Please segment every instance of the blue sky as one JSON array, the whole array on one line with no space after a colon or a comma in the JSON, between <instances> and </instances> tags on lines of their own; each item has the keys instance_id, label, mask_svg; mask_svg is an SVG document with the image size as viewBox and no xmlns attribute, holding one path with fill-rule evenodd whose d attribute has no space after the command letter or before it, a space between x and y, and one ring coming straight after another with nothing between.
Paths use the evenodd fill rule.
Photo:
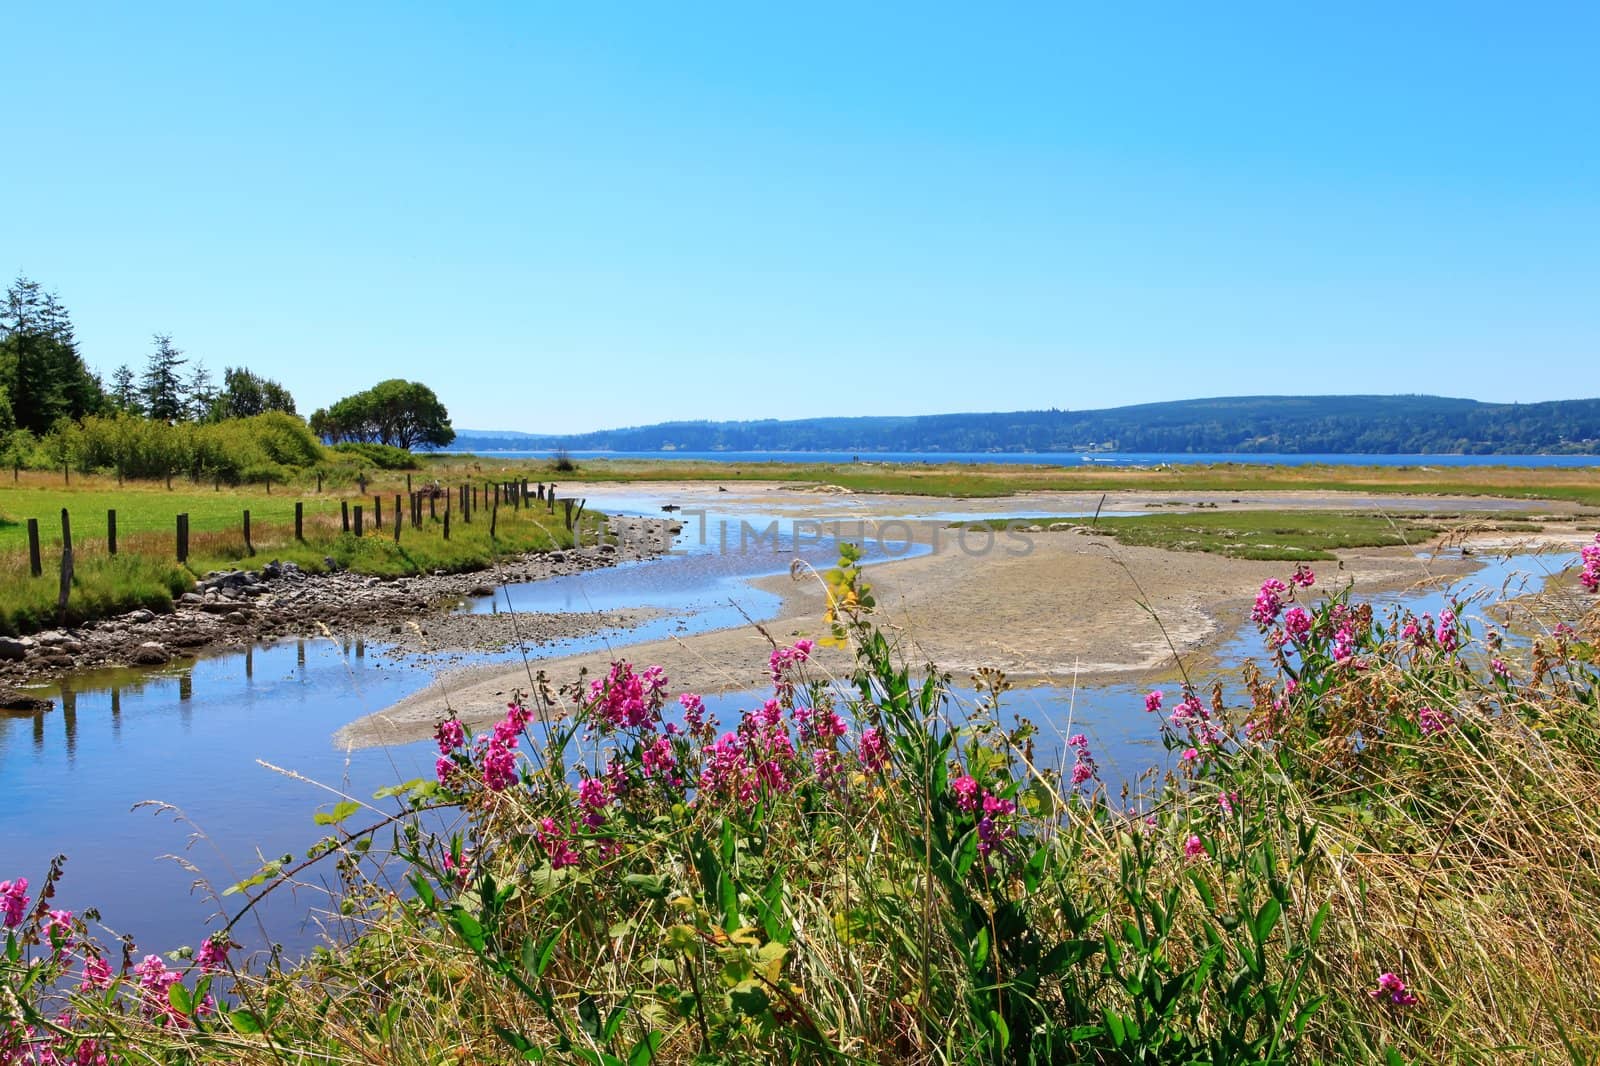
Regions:
<instances>
[{"instance_id":1,"label":"blue sky","mask_svg":"<svg viewBox=\"0 0 1600 1066\"><path fill-rule=\"evenodd\" d=\"M1426 392L1519 402L1600 394L1600 5L1588 4L500 4L47 4L4 3L0 273L25 272L62 295L94 366L141 365L158 330L213 369L242 364L288 384L305 412L390 375L424 380L438 390L459 427L565 431L666 420L1097 406L1241 393Z\"/></svg>"}]
</instances>

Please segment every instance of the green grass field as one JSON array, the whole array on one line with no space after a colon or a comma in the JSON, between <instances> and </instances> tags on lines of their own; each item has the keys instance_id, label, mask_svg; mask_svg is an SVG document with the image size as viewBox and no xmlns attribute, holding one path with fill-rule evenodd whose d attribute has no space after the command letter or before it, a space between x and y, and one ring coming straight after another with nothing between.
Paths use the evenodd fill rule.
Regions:
<instances>
[{"instance_id":1,"label":"green grass field","mask_svg":"<svg viewBox=\"0 0 1600 1066\"><path fill-rule=\"evenodd\" d=\"M443 499L437 500L438 522L425 514L420 530L403 521L399 543L394 540L394 493L382 493L383 528L375 527L372 506L379 482L365 496L242 490L167 489L163 486L87 482L69 488L31 483L0 489L0 633L26 633L64 622L72 624L140 607L163 610L205 572L274 560L291 561L310 571L324 570L330 558L336 566L377 575L405 575L440 570L456 572L486 568L502 557L571 546L574 534L565 528L564 508L501 506L493 539L489 535L490 512L480 507L469 524L454 510L449 541L443 539ZM74 546L74 581L65 616L58 612L62 506L70 512ZM40 519L43 577L29 574L26 527L28 517ZM340 502L363 506L364 537L343 533ZM191 522L187 566L176 562L176 515L186 511ZM109 556L106 511L117 510L118 556ZM296 499L304 502L303 540L295 540L293 522ZM579 528L590 534L602 517L586 511ZM243 512L250 509L252 556L243 536ZM404 487L403 477L386 481L384 488Z\"/></svg>"}]
</instances>

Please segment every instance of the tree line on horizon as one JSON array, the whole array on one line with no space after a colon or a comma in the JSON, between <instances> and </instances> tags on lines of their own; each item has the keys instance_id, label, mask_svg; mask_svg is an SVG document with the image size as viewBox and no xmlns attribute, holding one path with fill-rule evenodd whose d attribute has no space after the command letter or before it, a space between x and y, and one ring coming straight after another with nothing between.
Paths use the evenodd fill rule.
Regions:
<instances>
[{"instance_id":1,"label":"tree line on horizon","mask_svg":"<svg viewBox=\"0 0 1600 1066\"><path fill-rule=\"evenodd\" d=\"M1600 454L1600 398L1526 404L1491 404L1472 400L1419 395L1394 396L1233 397L1168 402L1089 411L1055 409L1018 412L726 422L673 422L571 435L536 435L462 430L455 445L465 450L756 451L830 452L1019 453L1041 452L1367 454Z\"/></svg>"},{"instance_id":2,"label":"tree line on horizon","mask_svg":"<svg viewBox=\"0 0 1600 1066\"><path fill-rule=\"evenodd\" d=\"M429 387L393 378L302 418L287 387L246 367L225 367L219 387L202 359L189 359L167 333L156 333L141 374L124 362L112 372L109 383L90 368L81 352L69 312L57 295L22 275L9 285L0 306L0 461L14 468L40 465L114 468L137 477L186 469L197 478L202 470L231 480L265 472L267 476L314 462L319 443L357 442L406 449L448 444L453 437L447 410ZM249 425L239 433L208 428L234 424Z\"/></svg>"}]
</instances>

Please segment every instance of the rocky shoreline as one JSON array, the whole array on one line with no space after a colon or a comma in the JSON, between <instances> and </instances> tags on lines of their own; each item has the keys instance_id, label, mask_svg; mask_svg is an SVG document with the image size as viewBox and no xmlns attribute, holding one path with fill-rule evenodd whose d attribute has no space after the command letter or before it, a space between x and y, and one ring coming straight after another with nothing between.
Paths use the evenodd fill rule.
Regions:
<instances>
[{"instance_id":1,"label":"rocky shoreline","mask_svg":"<svg viewBox=\"0 0 1600 1066\"><path fill-rule=\"evenodd\" d=\"M386 578L337 570L310 574L291 563L265 562L260 569L210 572L165 615L142 609L69 629L48 631L21 638L0 637L0 709L40 710L38 697L18 688L51 682L76 671L123 667L155 667L210 651L289 637L346 634L403 645L409 650L430 650L429 646L475 645L486 649L505 645L507 632L524 641L548 640L636 622L633 612L521 617L499 630L478 616L447 614L465 598L492 595L497 585L528 582L657 557L669 551L680 525L671 519L611 518L605 543L517 557L489 570ZM446 617L440 641L418 642Z\"/></svg>"}]
</instances>

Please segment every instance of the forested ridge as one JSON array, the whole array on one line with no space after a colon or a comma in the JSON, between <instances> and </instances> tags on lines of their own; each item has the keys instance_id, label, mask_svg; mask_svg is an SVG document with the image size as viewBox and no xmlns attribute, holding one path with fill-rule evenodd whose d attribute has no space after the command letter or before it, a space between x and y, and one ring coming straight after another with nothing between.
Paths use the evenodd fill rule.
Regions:
<instances>
[{"instance_id":1,"label":"forested ridge","mask_svg":"<svg viewBox=\"0 0 1600 1066\"><path fill-rule=\"evenodd\" d=\"M1042 452L1056 451L1437 454L1600 453L1600 398L1522 404L1501 404L1424 395L1370 396L1230 397L1145 404L1090 411L1055 409L1021 412L717 422L683 421L563 436L465 430L458 433L455 448L481 451L550 448L577 450L658 451L760 450L783 451Z\"/></svg>"}]
</instances>

